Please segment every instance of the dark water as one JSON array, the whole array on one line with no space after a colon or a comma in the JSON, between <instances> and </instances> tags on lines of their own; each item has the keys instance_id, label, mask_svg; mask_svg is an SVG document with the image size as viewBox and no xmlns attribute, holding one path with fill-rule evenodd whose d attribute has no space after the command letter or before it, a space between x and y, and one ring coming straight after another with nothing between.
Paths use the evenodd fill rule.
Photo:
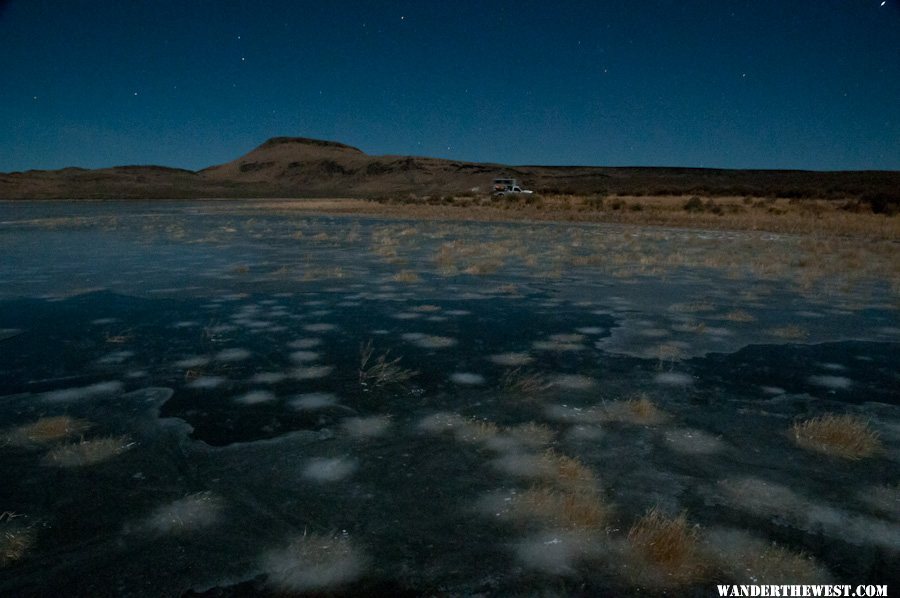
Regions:
<instances>
[{"instance_id":1,"label":"dark water","mask_svg":"<svg viewBox=\"0 0 900 598\"><path fill-rule=\"evenodd\" d=\"M900 326L890 289L876 279L848 298L801 291L791 281L675 267L651 274L571 265L593 238L622 234L614 227L393 222L264 212L234 201L217 204L0 204L0 464L0 530L22 540L0 568L0 595L155 595L331 592L353 594L709 594L716 582L752 583L740 571L764 571L759 583L894 583L900 580L900 477ZM609 511L603 525L587 528L508 512L517 495L535 488L566 489L540 469L547 450L578 460L596 479L593 496ZM640 563L626 536L632 524L653 506L673 517L683 512L694 529L703 571L682 579ZM856 415L880 435L881 451L860 461L828 456L797 446L790 432L793 422L828 413ZM401 384L360 383L360 351L366 342L416 375ZM614 415L621 400L645 396L664 416L638 422ZM89 426L56 438L39 437L28 425L60 415ZM90 462L68 460L65 455L105 438L113 448ZM646 242L676 249L691 242L690 231ZM773 543L799 560L754 561ZM523 423L542 427L543 443L514 433ZM473 421L494 423L473 440L466 431ZM510 386L528 375L539 385L533 393ZM722 252L735 240L723 234Z\"/></svg>"}]
</instances>

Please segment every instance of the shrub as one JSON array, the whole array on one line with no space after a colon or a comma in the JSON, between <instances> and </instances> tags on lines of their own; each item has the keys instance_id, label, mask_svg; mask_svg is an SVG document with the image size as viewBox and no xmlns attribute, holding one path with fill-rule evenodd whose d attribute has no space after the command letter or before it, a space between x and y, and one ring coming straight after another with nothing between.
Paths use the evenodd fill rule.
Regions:
<instances>
[{"instance_id":1,"label":"shrub","mask_svg":"<svg viewBox=\"0 0 900 598\"><path fill-rule=\"evenodd\" d=\"M704 210L704 206L703 202L700 197L695 195L688 200L683 206L683 210L690 212L701 212Z\"/></svg>"},{"instance_id":2,"label":"shrub","mask_svg":"<svg viewBox=\"0 0 900 598\"><path fill-rule=\"evenodd\" d=\"M884 214L888 216L893 216L900 213L900 194L884 193L869 193L861 196L860 201L868 204L872 212L876 214Z\"/></svg>"},{"instance_id":3,"label":"shrub","mask_svg":"<svg viewBox=\"0 0 900 598\"><path fill-rule=\"evenodd\" d=\"M803 422L797 422L791 427L795 442L801 447L826 454L854 460L871 456L881 450L881 444L876 432L872 431L866 421L848 414L840 415L825 414Z\"/></svg>"}]
</instances>

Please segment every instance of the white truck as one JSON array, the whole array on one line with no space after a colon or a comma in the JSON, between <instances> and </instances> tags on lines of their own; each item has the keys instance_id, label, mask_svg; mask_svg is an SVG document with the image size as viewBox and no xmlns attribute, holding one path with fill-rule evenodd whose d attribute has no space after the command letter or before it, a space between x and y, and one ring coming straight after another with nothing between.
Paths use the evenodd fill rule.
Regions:
<instances>
[{"instance_id":1,"label":"white truck","mask_svg":"<svg viewBox=\"0 0 900 598\"><path fill-rule=\"evenodd\" d=\"M511 178L498 178L493 180L492 189L492 195L495 197L501 197L509 195L529 194L533 194L533 191L522 188L518 180Z\"/></svg>"}]
</instances>

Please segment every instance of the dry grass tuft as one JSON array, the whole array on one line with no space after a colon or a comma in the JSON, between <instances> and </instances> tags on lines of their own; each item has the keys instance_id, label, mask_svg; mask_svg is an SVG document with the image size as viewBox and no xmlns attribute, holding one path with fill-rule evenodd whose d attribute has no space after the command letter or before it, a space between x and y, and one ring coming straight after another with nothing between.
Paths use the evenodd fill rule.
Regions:
<instances>
[{"instance_id":1,"label":"dry grass tuft","mask_svg":"<svg viewBox=\"0 0 900 598\"><path fill-rule=\"evenodd\" d=\"M740 530L722 529L714 529L703 534L707 558L714 564L718 573L740 584L823 584L831 582L830 574L810 556L802 552L797 553L768 541Z\"/></svg>"},{"instance_id":2,"label":"dry grass tuft","mask_svg":"<svg viewBox=\"0 0 900 598\"><path fill-rule=\"evenodd\" d=\"M501 381L501 387L504 393L511 395L517 395L524 398L533 398L547 391L552 385L544 376L538 373L525 371L520 367L504 372Z\"/></svg>"},{"instance_id":3,"label":"dry grass tuft","mask_svg":"<svg viewBox=\"0 0 900 598\"><path fill-rule=\"evenodd\" d=\"M369 340L361 349L359 375L360 385L380 388L390 385L403 385L419 373L416 371L400 367L401 357L389 360L389 351L382 354L373 360L374 349L373 341Z\"/></svg>"},{"instance_id":4,"label":"dry grass tuft","mask_svg":"<svg viewBox=\"0 0 900 598\"><path fill-rule=\"evenodd\" d=\"M839 415L827 414L801 422L796 422L791 429L794 441L803 448L834 456L855 460L871 456L881 451L882 446L877 433L870 428L867 421L849 414Z\"/></svg>"},{"instance_id":5,"label":"dry grass tuft","mask_svg":"<svg viewBox=\"0 0 900 598\"><path fill-rule=\"evenodd\" d=\"M561 491L546 487L538 487L527 490L515 497L511 513L516 517L529 520L535 520L543 524L562 528L580 530L595 530L604 528L611 511L597 492L585 490L581 491Z\"/></svg>"},{"instance_id":6,"label":"dry grass tuft","mask_svg":"<svg viewBox=\"0 0 900 598\"><path fill-rule=\"evenodd\" d=\"M654 425L662 423L669 418L668 414L658 408L645 394L642 393L628 400L605 403L599 408L598 416L601 421L613 421L641 425Z\"/></svg>"},{"instance_id":7,"label":"dry grass tuft","mask_svg":"<svg viewBox=\"0 0 900 598\"><path fill-rule=\"evenodd\" d=\"M47 453L44 458L44 465L62 467L78 467L96 464L108 460L125 452L135 445L128 436L119 436L117 437L108 437L85 440L56 447Z\"/></svg>"},{"instance_id":8,"label":"dry grass tuft","mask_svg":"<svg viewBox=\"0 0 900 598\"><path fill-rule=\"evenodd\" d=\"M30 424L24 425L8 433L6 438L9 443L18 446L33 444L43 444L79 435L89 429L92 424L86 420L73 418L68 416L54 416L42 418Z\"/></svg>"},{"instance_id":9,"label":"dry grass tuft","mask_svg":"<svg viewBox=\"0 0 900 598\"><path fill-rule=\"evenodd\" d=\"M652 577L661 577L665 585L679 585L696 580L702 576L704 569L704 561L700 555L697 528L689 526L685 514L672 518L665 515L657 508L652 508L630 528L628 535L628 544L640 561L658 574Z\"/></svg>"},{"instance_id":10,"label":"dry grass tuft","mask_svg":"<svg viewBox=\"0 0 900 598\"><path fill-rule=\"evenodd\" d=\"M788 325L783 327L769 329L767 332L775 337L787 340L802 340L807 338L809 334L807 330L800 326L796 325Z\"/></svg>"},{"instance_id":11,"label":"dry grass tuft","mask_svg":"<svg viewBox=\"0 0 900 598\"><path fill-rule=\"evenodd\" d=\"M541 460L546 469L549 480L564 490L573 491L596 491L598 483L593 471L576 458L566 456L548 448L543 454Z\"/></svg>"},{"instance_id":12,"label":"dry grass tuft","mask_svg":"<svg viewBox=\"0 0 900 598\"><path fill-rule=\"evenodd\" d=\"M340 279L344 278L348 275L341 266L333 266L335 267L319 268L310 268L305 270L302 277L302 281L314 281L330 279Z\"/></svg>"},{"instance_id":13,"label":"dry grass tuft","mask_svg":"<svg viewBox=\"0 0 900 598\"><path fill-rule=\"evenodd\" d=\"M507 430L510 436L516 440L530 446L544 446L551 443L554 439L555 433L546 425L533 422L529 422L512 427Z\"/></svg>"},{"instance_id":14,"label":"dry grass tuft","mask_svg":"<svg viewBox=\"0 0 900 598\"><path fill-rule=\"evenodd\" d=\"M414 271L410 270L401 270L392 276L391 280L395 282L408 283L416 283L421 281L421 277Z\"/></svg>"},{"instance_id":15,"label":"dry grass tuft","mask_svg":"<svg viewBox=\"0 0 900 598\"><path fill-rule=\"evenodd\" d=\"M480 443L495 437L499 434L500 428L492 422L487 420L479 419L473 417L462 422L455 430L455 436L459 441L473 444Z\"/></svg>"},{"instance_id":16,"label":"dry grass tuft","mask_svg":"<svg viewBox=\"0 0 900 598\"><path fill-rule=\"evenodd\" d=\"M755 321L756 318L749 313L743 310L738 309L730 312L724 315L723 318L726 320L736 322L750 322Z\"/></svg>"},{"instance_id":17,"label":"dry grass tuft","mask_svg":"<svg viewBox=\"0 0 900 598\"><path fill-rule=\"evenodd\" d=\"M0 535L0 568L5 568L22 559L33 544L35 539L35 535L32 529L6 524Z\"/></svg>"}]
</instances>

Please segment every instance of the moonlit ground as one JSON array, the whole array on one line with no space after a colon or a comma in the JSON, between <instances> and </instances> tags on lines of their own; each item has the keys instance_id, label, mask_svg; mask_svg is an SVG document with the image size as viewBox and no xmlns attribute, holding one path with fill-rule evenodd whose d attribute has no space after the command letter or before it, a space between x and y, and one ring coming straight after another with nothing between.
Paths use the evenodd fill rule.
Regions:
<instances>
[{"instance_id":1,"label":"moonlit ground","mask_svg":"<svg viewBox=\"0 0 900 598\"><path fill-rule=\"evenodd\" d=\"M721 583L900 583L894 564L900 556L900 392L900 325L895 255L871 252L862 268L844 243L781 235L554 224L428 223L270 213L239 202L96 204L21 203L0 205L0 466L0 536L4 539L0 594L119 595L150 584L164 595L314 592L358 594L679 594ZM857 461L803 448L792 436L792 423L828 413L858 416L878 437L878 451ZM631 530L650 509L676 526L683 513L689 533L679 557L661 564ZM361 376L361 353L370 341L372 353Z\"/></svg>"}]
</instances>

